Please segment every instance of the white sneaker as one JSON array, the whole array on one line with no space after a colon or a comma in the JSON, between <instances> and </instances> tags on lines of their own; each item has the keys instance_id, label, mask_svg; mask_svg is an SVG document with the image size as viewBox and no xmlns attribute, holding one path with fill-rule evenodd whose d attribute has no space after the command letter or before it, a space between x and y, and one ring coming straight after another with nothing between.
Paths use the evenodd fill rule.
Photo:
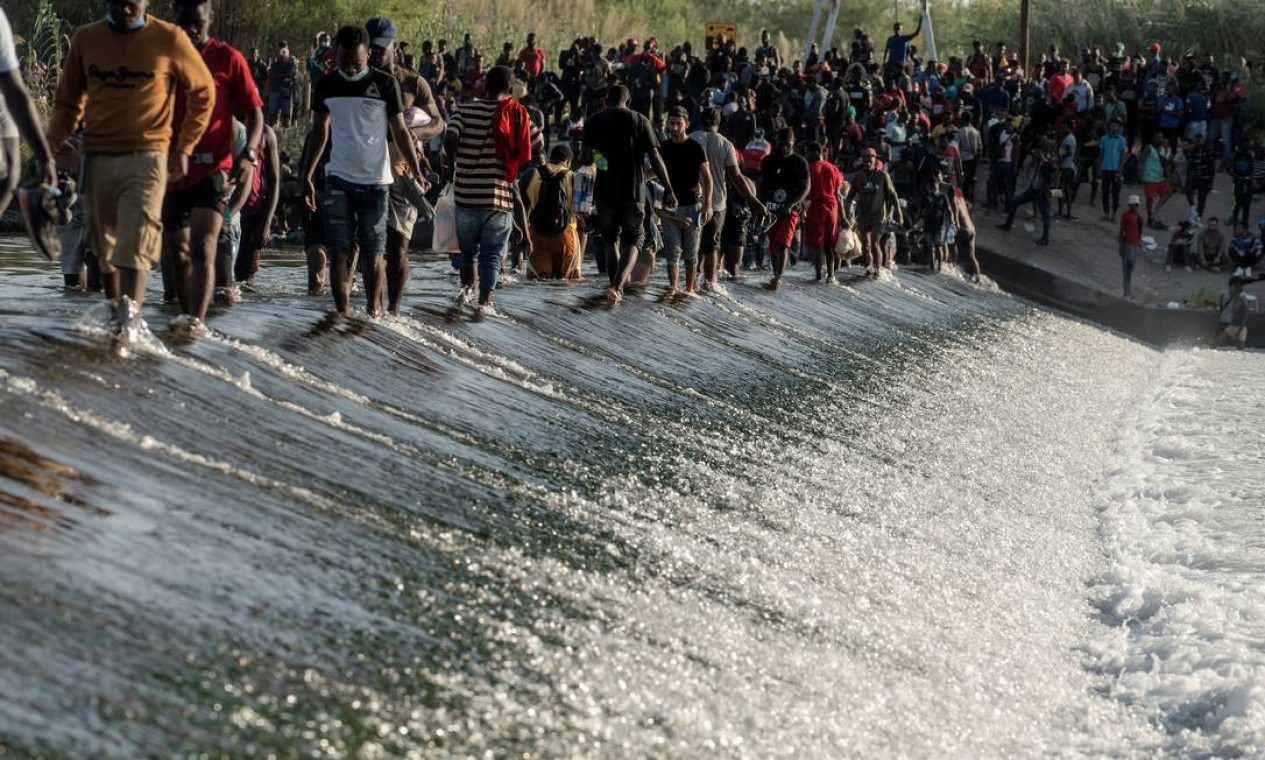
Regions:
<instances>
[{"instance_id":1,"label":"white sneaker","mask_svg":"<svg viewBox=\"0 0 1265 760\"><path fill-rule=\"evenodd\" d=\"M461 287L454 298L455 305L459 307L469 305L473 300L473 289L470 287Z\"/></svg>"},{"instance_id":2,"label":"white sneaker","mask_svg":"<svg viewBox=\"0 0 1265 760\"><path fill-rule=\"evenodd\" d=\"M1166 265L1164 270L1168 273L1172 273L1172 266L1170 265Z\"/></svg>"},{"instance_id":3,"label":"white sneaker","mask_svg":"<svg viewBox=\"0 0 1265 760\"><path fill-rule=\"evenodd\" d=\"M199 337L205 335L207 330L201 319L188 314L181 314L174 318L169 323L169 328L174 331L179 332L194 337Z\"/></svg>"},{"instance_id":4,"label":"white sneaker","mask_svg":"<svg viewBox=\"0 0 1265 760\"><path fill-rule=\"evenodd\" d=\"M1253 278L1253 272L1251 267L1249 267L1244 269L1244 276L1248 278Z\"/></svg>"},{"instance_id":5,"label":"white sneaker","mask_svg":"<svg viewBox=\"0 0 1265 760\"><path fill-rule=\"evenodd\" d=\"M1232 276L1237 277L1242 276L1244 271L1243 267L1236 267L1233 272Z\"/></svg>"},{"instance_id":6,"label":"white sneaker","mask_svg":"<svg viewBox=\"0 0 1265 760\"><path fill-rule=\"evenodd\" d=\"M493 304L489 302L490 303L480 304L476 306L475 311L476 315L481 318L494 317L498 314Z\"/></svg>"},{"instance_id":7,"label":"white sneaker","mask_svg":"<svg viewBox=\"0 0 1265 760\"><path fill-rule=\"evenodd\" d=\"M1190 266L1186 266L1184 270L1188 273L1192 273L1194 271L1193 270Z\"/></svg>"}]
</instances>

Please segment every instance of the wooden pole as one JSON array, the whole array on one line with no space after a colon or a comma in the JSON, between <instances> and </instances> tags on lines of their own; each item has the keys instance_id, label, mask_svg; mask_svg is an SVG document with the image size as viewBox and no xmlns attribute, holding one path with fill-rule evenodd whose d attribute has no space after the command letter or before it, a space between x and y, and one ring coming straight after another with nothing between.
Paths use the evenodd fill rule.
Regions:
<instances>
[{"instance_id":1,"label":"wooden pole","mask_svg":"<svg viewBox=\"0 0 1265 760\"><path fill-rule=\"evenodd\" d=\"M1030 0L1021 0L1020 15L1020 59L1025 75L1030 75L1029 61L1030 49Z\"/></svg>"}]
</instances>

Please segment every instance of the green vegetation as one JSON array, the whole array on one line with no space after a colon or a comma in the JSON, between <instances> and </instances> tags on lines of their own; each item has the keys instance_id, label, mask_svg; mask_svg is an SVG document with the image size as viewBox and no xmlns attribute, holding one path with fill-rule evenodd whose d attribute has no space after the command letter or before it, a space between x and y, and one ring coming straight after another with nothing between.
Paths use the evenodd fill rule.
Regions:
<instances>
[{"instance_id":1,"label":"green vegetation","mask_svg":"<svg viewBox=\"0 0 1265 760\"><path fill-rule=\"evenodd\" d=\"M1188 306L1194 308L1218 308L1221 294L1218 289L1211 287L1202 287L1191 294L1185 301Z\"/></svg>"},{"instance_id":2,"label":"green vegetation","mask_svg":"<svg viewBox=\"0 0 1265 760\"><path fill-rule=\"evenodd\" d=\"M425 4L402 0L216 0L216 35L246 51L255 46L268 51L284 38L302 56L317 30L333 31L342 24L385 14L396 21L404 40L448 39L454 48L468 31L488 57L494 57L505 40L520 45L527 31L536 31L550 56L577 36L595 35L609 46L630 37L656 36L666 49L688 39L701 44L705 21L724 21L738 24L740 45L756 44L760 28L769 28L777 45L793 58L801 47L811 16L812 0L714 0L708 4L676 0L439 0ZM1252 4L1225 0L1032 0L1034 59L1052 42L1068 56L1094 44L1107 49L1121 42L1131 54L1158 40L1173 55L1187 51L1216 54L1221 64L1250 74L1265 50L1257 41L1265 38L1265 17ZM55 0L27 0L14 0L9 11L16 33L24 39L20 51L33 65L27 67L33 91L47 96L71 27L101 17L101 0ZM1018 0L931 0L940 55L967 54L972 39L1018 45ZM855 26L869 30L880 47L893 19L893 5L859 0L841 0L836 45L846 45ZM1253 76L1249 120L1254 125L1265 124L1265 86ZM918 0L895 0L907 29L917 20ZM152 9L160 15L168 15L168 2L155 2Z\"/></svg>"},{"instance_id":3,"label":"green vegetation","mask_svg":"<svg viewBox=\"0 0 1265 760\"><path fill-rule=\"evenodd\" d=\"M493 52L506 40L519 44L527 31L535 29L550 52L577 36L594 34L607 43L633 37L657 36L667 48L687 38L700 43L704 21L730 21L739 24L741 44L753 44L760 28L767 26L787 53L799 48L811 17L812 0L715 0L706 4L676 0L438 0L426 4L400 0L216 0L217 35L242 48L267 47L283 38L302 51L318 29L332 30L344 23L386 14L395 20L408 40L444 37L457 44L463 32L470 31L481 48ZM1257 41L1265 36L1265 18L1254 4L1222 0L1033 0L1033 46L1037 51L1056 41L1064 51L1123 42L1131 52L1156 39L1173 51L1212 52L1228 63L1243 56L1258 60L1262 52ZM932 12L941 48L965 54L972 38L1018 43L1018 0L933 0ZM893 18L892 4L841 0L837 43L845 43L856 25L870 30L880 44ZM6 5L18 34L30 36L42 9L52 8L51 0L16 0ZM100 17L100 0L56 0L57 12L72 26ZM916 22L916 0L896 0L906 25ZM169 13L166 1L152 5L160 16Z\"/></svg>"}]
</instances>

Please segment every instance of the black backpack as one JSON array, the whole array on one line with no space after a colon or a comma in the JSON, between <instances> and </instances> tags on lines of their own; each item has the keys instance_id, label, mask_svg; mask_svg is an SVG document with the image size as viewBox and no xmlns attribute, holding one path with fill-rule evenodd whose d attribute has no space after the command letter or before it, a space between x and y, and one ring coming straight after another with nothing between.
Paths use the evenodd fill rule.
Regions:
<instances>
[{"instance_id":1,"label":"black backpack","mask_svg":"<svg viewBox=\"0 0 1265 760\"><path fill-rule=\"evenodd\" d=\"M536 202L529 216L530 225L539 232L560 233L565 230L571 219L571 212L566 199L565 192L566 184L569 180L568 171L562 170L554 173L542 168L538 172L541 182Z\"/></svg>"},{"instance_id":2,"label":"black backpack","mask_svg":"<svg viewBox=\"0 0 1265 760\"><path fill-rule=\"evenodd\" d=\"M1135 185L1140 182L1140 170L1139 161L1137 154L1131 153L1126 156L1122 167L1121 176L1122 181L1126 184Z\"/></svg>"}]
</instances>

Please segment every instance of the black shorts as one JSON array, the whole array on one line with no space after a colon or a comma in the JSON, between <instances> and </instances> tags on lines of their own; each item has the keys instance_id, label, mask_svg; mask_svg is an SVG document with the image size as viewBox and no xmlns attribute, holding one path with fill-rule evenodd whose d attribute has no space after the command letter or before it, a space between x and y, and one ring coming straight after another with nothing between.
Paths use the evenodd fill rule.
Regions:
<instances>
[{"instance_id":1,"label":"black shorts","mask_svg":"<svg viewBox=\"0 0 1265 760\"><path fill-rule=\"evenodd\" d=\"M315 246L323 246L325 242L324 220L321 205L318 200L316 211L309 210L305 203L302 207L301 223L303 231L303 245L305 249Z\"/></svg>"},{"instance_id":2,"label":"black shorts","mask_svg":"<svg viewBox=\"0 0 1265 760\"><path fill-rule=\"evenodd\" d=\"M608 247L617 245L641 247L644 241L644 229L645 215L643 203L628 202L615 205L604 205L597 210L597 222L603 241Z\"/></svg>"},{"instance_id":3,"label":"black shorts","mask_svg":"<svg viewBox=\"0 0 1265 760\"><path fill-rule=\"evenodd\" d=\"M750 212L744 208L745 213L735 214L732 209L726 212L724 225L720 237L721 243L724 247L745 245L749 227Z\"/></svg>"},{"instance_id":4,"label":"black shorts","mask_svg":"<svg viewBox=\"0 0 1265 760\"><path fill-rule=\"evenodd\" d=\"M720 252L723 230L726 225L726 213L714 214L707 224L700 230L699 249L700 256Z\"/></svg>"},{"instance_id":5,"label":"black shorts","mask_svg":"<svg viewBox=\"0 0 1265 760\"><path fill-rule=\"evenodd\" d=\"M194 209L208 209L223 213L226 207L233 188L228 181L228 174L222 171L215 171L195 184L176 191L168 191L163 199L162 223L166 231L188 228L191 224L191 217Z\"/></svg>"}]
</instances>

